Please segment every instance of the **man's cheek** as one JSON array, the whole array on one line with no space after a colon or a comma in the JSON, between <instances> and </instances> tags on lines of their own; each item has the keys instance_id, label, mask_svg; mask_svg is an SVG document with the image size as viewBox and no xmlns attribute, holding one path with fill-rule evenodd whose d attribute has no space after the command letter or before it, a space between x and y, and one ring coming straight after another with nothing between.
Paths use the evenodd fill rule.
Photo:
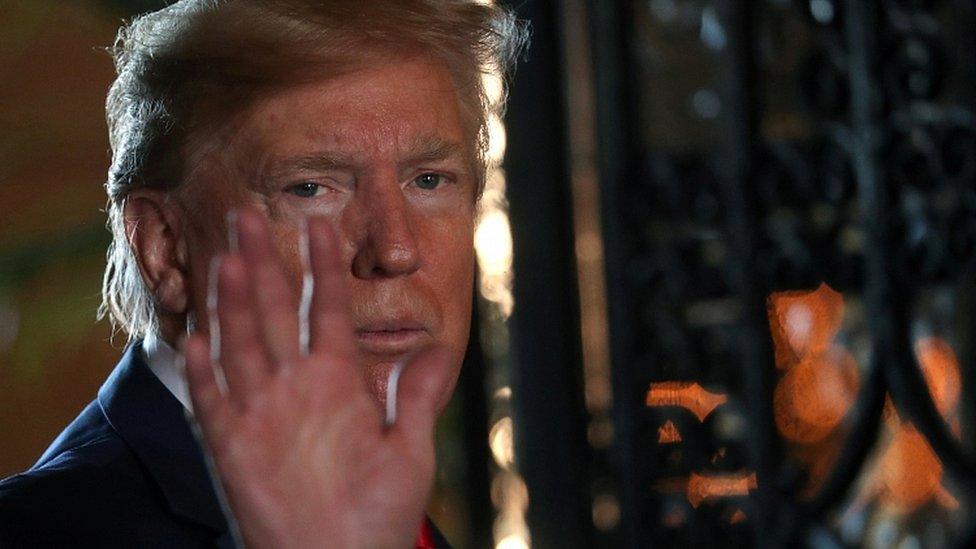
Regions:
<instances>
[{"instance_id":1,"label":"man's cheek","mask_svg":"<svg viewBox=\"0 0 976 549\"><path fill-rule=\"evenodd\" d=\"M292 287L296 292L300 291L302 281L304 273L299 246L300 237L299 233L301 229L289 221L275 220L271 225L273 237L277 245L277 251L286 270L287 277Z\"/></svg>"}]
</instances>

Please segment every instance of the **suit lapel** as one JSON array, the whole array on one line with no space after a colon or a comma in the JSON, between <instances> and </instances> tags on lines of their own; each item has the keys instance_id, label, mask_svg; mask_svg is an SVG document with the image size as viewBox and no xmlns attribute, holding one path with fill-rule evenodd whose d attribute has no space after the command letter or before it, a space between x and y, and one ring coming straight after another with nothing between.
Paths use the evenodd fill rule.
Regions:
<instances>
[{"instance_id":1,"label":"suit lapel","mask_svg":"<svg viewBox=\"0 0 976 549\"><path fill-rule=\"evenodd\" d=\"M200 447L192 432L183 407L149 369L144 360L140 340L130 345L119 364L98 392L98 402L110 424L133 451L159 486L171 512L176 515L219 532L227 530L227 524L216 498Z\"/></svg>"}]
</instances>

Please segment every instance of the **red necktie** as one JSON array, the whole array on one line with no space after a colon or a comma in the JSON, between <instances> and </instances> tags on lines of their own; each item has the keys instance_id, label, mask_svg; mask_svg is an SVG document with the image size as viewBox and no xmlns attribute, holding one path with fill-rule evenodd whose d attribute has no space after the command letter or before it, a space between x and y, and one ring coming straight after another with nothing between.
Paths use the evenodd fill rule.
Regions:
<instances>
[{"instance_id":1,"label":"red necktie","mask_svg":"<svg viewBox=\"0 0 976 549\"><path fill-rule=\"evenodd\" d=\"M421 528L416 543L416 549L436 549L431 529L426 518L422 523Z\"/></svg>"}]
</instances>

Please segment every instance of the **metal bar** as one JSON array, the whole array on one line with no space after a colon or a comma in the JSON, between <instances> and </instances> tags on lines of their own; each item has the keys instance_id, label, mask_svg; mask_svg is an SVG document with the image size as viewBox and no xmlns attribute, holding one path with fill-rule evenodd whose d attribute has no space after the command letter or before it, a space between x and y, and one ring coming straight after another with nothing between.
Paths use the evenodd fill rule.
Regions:
<instances>
[{"instance_id":1,"label":"metal bar","mask_svg":"<svg viewBox=\"0 0 976 549\"><path fill-rule=\"evenodd\" d=\"M531 21L533 28L532 49L519 68L509 98L507 117L509 132L505 164L513 232L514 310L512 318L512 348L516 363L513 375L513 405L518 465L529 491L527 518L533 544L542 547L589 547L592 521L587 483L579 480L588 477L588 448L585 436L586 421L582 399L582 376L578 327L577 284L574 275L573 230L571 216L571 196L567 181L562 61L557 24L559 6L554 1L528 0L513 4L518 17Z\"/></svg>"},{"instance_id":2,"label":"metal bar","mask_svg":"<svg viewBox=\"0 0 976 549\"><path fill-rule=\"evenodd\" d=\"M492 546L492 504L489 490L491 479L489 473L491 459L488 446L488 405L486 393L486 369L484 349L481 344L478 308L479 293L475 290L468 349L459 379L460 409L464 427L462 432L465 454L465 502L469 519L471 546L486 549Z\"/></svg>"},{"instance_id":3,"label":"metal bar","mask_svg":"<svg viewBox=\"0 0 976 549\"><path fill-rule=\"evenodd\" d=\"M614 395L612 416L614 435L611 464L617 477L621 507L619 538L621 547L639 547L658 540L641 539L641 505L645 498L641 491L651 489L639 483L641 466L636 460L636 424L642 413L644 404L637 386L633 348L635 335L627 312L633 296L627 294L624 269L626 253L622 247L624 226L620 213L628 178L632 176L627 169L639 145L633 128L633 102L629 94L637 91L629 80L629 33L625 22L632 11L629 0L586 0L586 6L590 21L596 114L597 145L599 178L601 182L601 204L606 264L606 275L612 391Z\"/></svg>"},{"instance_id":4,"label":"metal bar","mask_svg":"<svg viewBox=\"0 0 976 549\"><path fill-rule=\"evenodd\" d=\"M577 280L579 284L580 326L584 379L584 399L589 417L588 433L606 432L611 420L614 399L608 333L607 302L601 204L601 183L598 162L596 102L592 61L592 44L588 25L590 20L585 0L563 0L561 22L565 83L566 111L569 170L573 201L573 217ZM613 444L597 435L589 437L592 467L590 481L596 529L595 544L604 547L618 547L621 543L619 527L597 519L600 505L620 504L619 488L609 467L599 466L611 455L607 448Z\"/></svg>"},{"instance_id":5,"label":"metal bar","mask_svg":"<svg viewBox=\"0 0 976 549\"><path fill-rule=\"evenodd\" d=\"M976 315L976 283L973 279L974 273L964 273L956 287L957 303L957 312L954 327L955 333L959 335L956 339L956 350L960 366L962 382L960 406L960 412L962 428L962 437L961 444L971 457L976 451L976 398L972 398L976 393L976 346L970 338L976 328L973 315ZM971 526L961 534L958 547L976 547L976 494L971 493L966 495L964 503L968 508L968 519L963 521ZM971 395L967 399L964 395Z\"/></svg>"},{"instance_id":6,"label":"metal bar","mask_svg":"<svg viewBox=\"0 0 976 549\"><path fill-rule=\"evenodd\" d=\"M909 305L913 295L909 288L903 287L892 274L897 269L891 251L896 248L890 229L893 213L886 208L887 200L882 169L877 159L884 133L878 123L878 106L881 90L874 78L877 37L874 31L879 20L875 2L847 2L846 6L846 33L850 55L849 74L852 93L852 106L854 164L867 242L865 253L867 275L865 293L870 327L874 341L874 353L884 359L886 380L896 406L907 413L921 433L925 436L949 473L968 494L976 491L976 470L952 439L927 390L927 385L915 361L911 342Z\"/></svg>"},{"instance_id":7,"label":"metal bar","mask_svg":"<svg viewBox=\"0 0 976 549\"><path fill-rule=\"evenodd\" d=\"M857 396L858 404L853 414L852 426L838 455L837 461L816 495L806 507L806 519L815 521L823 518L830 508L840 504L853 486L877 440L880 430L885 397L885 381L883 358L877 355L872 357L868 374Z\"/></svg>"},{"instance_id":8,"label":"metal bar","mask_svg":"<svg viewBox=\"0 0 976 549\"><path fill-rule=\"evenodd\" d=\"M897 408L905 412L918 430L923 434L949 474L964 494L976 494L976 468L968 455L964 454L961 446L951 436L945 422L937 410L928 391L926 382L916 361L911 343L910 324L910 312L903 300L893 304L892 332L895 338L891 343L888 360L891 367L885 372L893 400ZM901 292L901 299L905 299L906 292Z\"/></svg>"},{"instance_id":9,"label":"metal bar","mask_svg":"<svg viewBox=\"0 0 976 549\"><path fill-rule=\"evenodd\" d=\"M750 429L752 462L756 470L758 485L754 495L755 529L757 546L774 547L785 544L791 536L777 531L781 525L793 523L784 517L790 509L778 494L777 480L781 451L772 411L774 380L773 346L767 327L766 296L768 292L755 268L759 251L760 229L755 204L753 183L760 139L758 117L760 106L758 54L755 41L755 22L759 11L755 2L747 0L728 0L722 4L727 31L728 65L726 88L728 99L728 146L721 186L723 199L727 207L728 227L733 256L737 258L729 267L731 283L744 304L739 337L742 353L742 374L746 391L745 399L751 425Z\"/></svg>"}]
</instances>

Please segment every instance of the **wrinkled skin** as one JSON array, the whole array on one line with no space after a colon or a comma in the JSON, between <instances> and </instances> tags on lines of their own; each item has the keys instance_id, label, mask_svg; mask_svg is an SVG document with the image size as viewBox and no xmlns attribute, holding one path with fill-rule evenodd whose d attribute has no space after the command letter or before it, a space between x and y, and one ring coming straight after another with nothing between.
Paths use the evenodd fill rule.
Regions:
<instances>
[{"instance_id":1,"label":"wrinkled skin","mask_svg":"<svg viewBox=\"0 0 976 549\"><path fill-rule=\"evenodd\" d=\"M472 239L477 181L471 148L451 78L444 67L421 55L355 71L326 81L291 88L260 100L215 134L216 146L200 148L198 167L178 202L158 198L149 191L136 195L128 212L144 223L134 243L145 278L157 296L163 337L175 341L188 312L196 312L199 330L185 342L186 367L196 418L248 547L403 547L415 540L434 475L433 427L453 389L469 333L473 261ZM385 429L381 412L390 369L400 360L407 363L398 391L396 424ZM308 349L300 345L299 305L304 272L314 281L308 315ZM307 225L307 260L299 236ZM170 213L177 205L183 208L183 217Z\"/></svg>"}]
</instances>

